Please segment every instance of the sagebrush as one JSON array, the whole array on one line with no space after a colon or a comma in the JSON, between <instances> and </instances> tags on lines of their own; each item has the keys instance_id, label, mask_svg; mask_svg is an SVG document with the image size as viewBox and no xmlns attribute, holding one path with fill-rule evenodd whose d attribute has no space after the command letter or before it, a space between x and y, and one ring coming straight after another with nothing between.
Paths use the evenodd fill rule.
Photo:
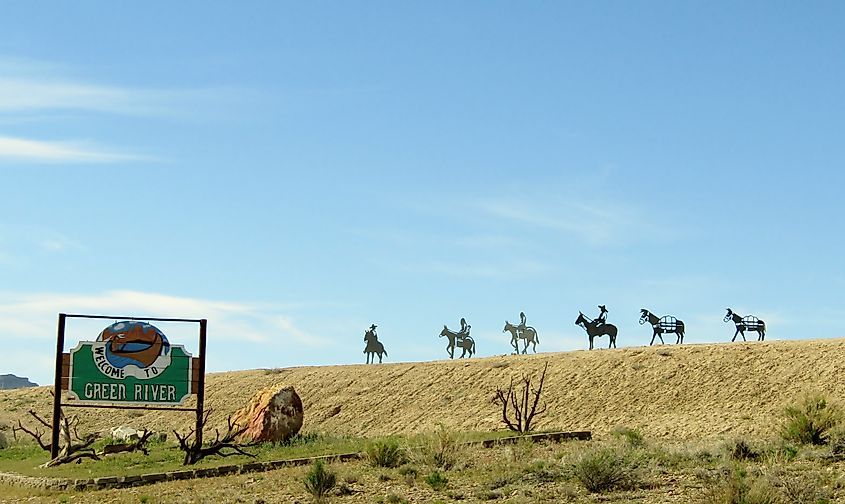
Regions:
<instances>
[{"instance_id":1,"label":"sagebrush","mask_svg":"<svg viewBox=\"0 0 845 504\"><path fill-rule=\"evenodd\" d=\"M323 501L330 491L335 487L337 480L336 474L325 467L324 460L317 459L306 474L304 482L306 491L319 502Z\"/></svg>"},{"instance_id":2,"label":"sagebrush","mask_svg":"<svg viewBox=\"0 0 845 504\"><path fill-rule=\"evenodd\" d=\"M629 489L637 486L639 479L636 469L628 460L628 452L613 447L590 450L580 455L573 465L572 471L577 480L581 482L587 490L594 493L605 492L618 489Z\"/></svg>"},{"instance_id":3,"label":"sagebrush","mask_svg":"<svg viewBox=\"0 0 845 504\"><path fill-rule=\"evenodd\" d=\"M842 410L836 405L830 403L824 395L819 394L805 395L797 404L786 407L784 411L785 418L780 431L781 437L785 440L805 444L822 445L828 443L831 433L841 422L843 417Z\"/></svg>"},{"instance_id":4,"label":"sagebrush","mask_svg":"<svg viewBox=\"0 0 845 504\"><path fill-rule=\"evenodd\" d=\"M367 445L365 451L368 459L374 466L390 468L399 467L407 461L407 456L405 450L400 446L399 441L393 438L386 439L372 442Z\"/></svg>"}]
</instances>

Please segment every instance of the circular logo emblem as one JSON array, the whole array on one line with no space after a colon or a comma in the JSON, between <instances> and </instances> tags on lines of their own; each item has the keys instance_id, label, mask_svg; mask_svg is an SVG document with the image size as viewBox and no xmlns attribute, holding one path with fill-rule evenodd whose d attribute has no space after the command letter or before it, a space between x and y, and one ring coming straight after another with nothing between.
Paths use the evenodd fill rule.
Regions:
<instances>
[{"instance_id":1,"label":"circular logo emblem","mask_svg":"<svg viewBox=\"0 0 845 504\"><path fill-rule=\"evenodd\" d=\"M165 335L156 327L148 323L135 321L122 321L113 324L105 328L99 335L94 346L102 348L105 359L110 366L117 369L122 369L125 375L143 379L153 378L169 366L171 358L170 353L170 345Z\"/></svg>"}]
</instances>

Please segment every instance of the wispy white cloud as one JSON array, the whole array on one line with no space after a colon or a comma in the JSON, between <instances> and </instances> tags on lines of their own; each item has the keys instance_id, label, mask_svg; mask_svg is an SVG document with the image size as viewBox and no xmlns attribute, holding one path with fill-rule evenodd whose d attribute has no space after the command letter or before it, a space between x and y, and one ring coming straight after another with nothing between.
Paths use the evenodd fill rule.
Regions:
<instances>
[{"instance_id":1,"label":"wispy white cloud","mask_svg":"<svg viewBox=\"0 0 845 504\"><path fill-rule=\"evenodd\" d=\"M40 327L39 323L46 317L50 326L59 312L102 313L118 315L133 313L154 316L180 318L214 318L218 327L234 328L238 330L217 330L222 337L235 340L266 341L279 331L288 332L299 337L314 338L297 328L289 318L274 312L268 305L173 296L166 294L125 290L118 290L95 294L72 294L50 293L20 295L0 292L0 330L11 329L18 333L22 328L28 328L29 337L40 337L32 329ZM274 328L265 334L261 329Z\"/></svg>"},{"instance_id":2,"label":"wispy white cloud","mask_svg":"<svg viewBox=\"0 0 845 504\"><path fill-rule=\"evenodd\" d=\"M141 106L145 100L144 94L128 89L69 82L57 82L53 80L44 80L28 77L26 78L0 78L0 112L18 112L36 110L79 110L121 113L138 113L146 111Z\"/></svg>"},{"instance_id":3,"label":"wispy white cloud","mask_svg":"<svg viewBox=\"0 0 845 504\"><path fill-rule=\"evenodd\" d=\"M538 197L524 195L518 198L512 198L493 200L477 200L472 207L483 215L507 222L530 227L565 232L591 244L600 245L610 244L632 236L636 229L644 230L650 228L646 220L639 217L636 210L608 204L598 205L571 200L565 202L545 203Z\"/></svg>"},{"instance_id":4,"label":"wispy white cloud","mask_svg":"<svg viewBox=\"0 0 845 504\"><path fill-rule=\"evenodd\" d=\"M176 89L135 87L88 81L71 76L74 70L47 62L0 56L0 123L7 131L5 136L0 135L0 163L38 162L43 163L112 163L143 160L148 161L158 159L151 156L134 153L122 147L106 147L96 140L47 139L37 134L9 135L9 128L24 123L32 130L34 123L55 121L58 116L65 120L81 114L106 114L116 116L175 119L183 121L207 120L241 99L247 91L227 88L194 88L188 87Z\"/></svg>"},{"instance_id":5,"label":"wispy white cloud","mask_svg":"<svg viewBox=\"0 0 845 504\"><path fill-rule=\"evenodd\" d=\"M114 152L89 142L59 142L35 140L0 136L0 161L24 162L63 163L108 163L128 161L149 160L153 158L138 155Z\"/></svg>"},{"instance_id":6,"label":"wispy white cloud","mask_svg":"<svg viewBox=\"0 0 845 504\"><path fill-rule=\"evenodd\" d=\"M5 58L0 60L0 120L6 127L21 122L33 123L50 121L56 113L99 112L126 115L149 115L163 112L169 109L162 93L150 92L62 80L56 76L57 67L32 61ZM0 135L0 164L11 163L41 163L62 164L85 163L110 163L152 159L152 157L123 152L119 149L108 148L89 140L50 140L28 136Z\"/></svg>"},{"instance_id":7,"label":"wispy white cloud","mask_svg":"<svg viewBox=\"0 0 845 504\"><path fill-rule=\"evenodd\" d=\"M0 339L19 354L50 355L54 346L58 313L93 314L111 316L146 316L166 318L205 318L209 320L209 347L215 350L209 355L217 370L250 368L267 365L293 348L309 352L334 346L335 342L329 338L308 331L299 326L291 312L299 305L278 305L175 296L161 293L126 290L113 290L94 294L34 293L24 294L0 291ZM15 369L39 382L49 381L52 369L47 358L22 364L13 358L13 352L0 352L0 372ZM102 320L68 319L66 347L71 348L77 341L93 339L110 322ZM197 335L197 326L188 324L157 323L173 342L195 346Z\"/></svg>"},{"instance_id":8,"label":"wispy white cloud","mask_svg":"<svg viewBox=\"0 0 845 504\"><path fill-rule=\"evenodd\" d=\"M100 84L66 79L51 73L40 75L5 75L0 65L0 114L52 114L62 112L83 112L148 117L164 117L187 118L196 113L215 109L238 98L245 92L224 88L191 88L175 89L143 88Z\"/></svg>"}]
</instances>

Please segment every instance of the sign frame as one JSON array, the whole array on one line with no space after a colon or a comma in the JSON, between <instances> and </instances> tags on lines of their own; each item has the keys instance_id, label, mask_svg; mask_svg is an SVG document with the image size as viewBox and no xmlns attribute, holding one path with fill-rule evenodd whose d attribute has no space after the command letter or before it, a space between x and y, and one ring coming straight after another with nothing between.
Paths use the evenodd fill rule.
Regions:
<instances>
[{"instance_id":1,"label":"sign frame","mask_svg":"<svg viewBox=\"0 0 845 504\"><path fill-rule=\"evenodd\" d=\"M52 425L51 457L56 458L59 453L60 421L62 407L76 407L153 410L172 411L191 411L196 413L196 441L202 444L202 427L204 404L204 392L206 359L207 319L143 317L115 316L59 313L58 318L53 408ZM171 322L194 323L199 324L199 354L191 359L192 374L188 392L197 396L196 408L188 408L173 406L163 406L107 404L78 404L62 402L62 390L68 390L70 379L70 353L64 353L66 322L68 318L97 319L150 322Z\"/></svg>"}]
</instances>

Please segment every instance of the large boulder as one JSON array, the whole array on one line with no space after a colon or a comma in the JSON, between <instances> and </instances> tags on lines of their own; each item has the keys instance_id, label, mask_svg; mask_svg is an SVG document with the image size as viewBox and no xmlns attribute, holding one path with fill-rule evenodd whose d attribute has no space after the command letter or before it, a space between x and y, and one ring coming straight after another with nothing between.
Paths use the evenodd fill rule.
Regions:
<instances>
[{"instance_id":1,"label":"large boulder","mask_svg":"<svg viewBox=\"0 0 845 504\"><path fill-rule=\"evenodd\" d=\"M5 449L9 447L9 443L7 438L4 432L0 431L0 449Z\"/></svg>"},{"instance_id":2,"label":"large boulder","mask_svg":"<svg viewBox=\"0 0 845 504\"><path fill-rule=\"evenodd\" d=\"M278 385L261 390L250 400L249 404L236 412L231 420L239 426L247 426L246 430L240 435L239 440L243 442L283 442L299 432L304 418L302 401L292 386L278 386Z\"/></svg>"}]
</instances>

